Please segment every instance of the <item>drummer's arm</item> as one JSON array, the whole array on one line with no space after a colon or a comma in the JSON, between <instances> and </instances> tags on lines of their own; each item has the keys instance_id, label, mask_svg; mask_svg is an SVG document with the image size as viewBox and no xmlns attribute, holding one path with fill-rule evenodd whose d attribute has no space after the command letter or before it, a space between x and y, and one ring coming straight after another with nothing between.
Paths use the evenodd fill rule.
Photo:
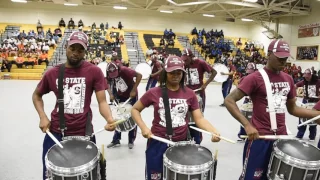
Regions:
<instances>
[{"instance_id":1,"label":"drummer's arm","mask_svg":"<svg viewBox=\"0 0 320 180\"><path fill-rule=\"evenodd\" d=\"M112 114L109 106L106 100L106 97L105 92L103 89L102 91L98 91L96 92L96 96L99 106L99 111L100 113L108 123L109 124L113 123L114 121L112 117Z\"/></svg>"},{"instance_id":2,"label":"drummer's arm","mask_svg":"<svg viewBox=\"0 0 320 180\"><path fill-rule=\"evenodd\" d=\"M159 69L160 70L155 73L150 75L152 77L159 75L162 71L162 67Z\"/></svg>"},{"instance_id":3,"label":"drummer's arm","mask_svg":"<svg viewBox=\"0 0 320 180\"><path fill-rule=\"evenodd\" d=\"M137 89L138 85L139 85L142 78L142 74L137 72L136 71L135 78L136 76L136 81L133 87L133 90Z\"/></svg>"},{"instance_id":4,"label":"drummer's arm","mask_svg":"<svg viewBox=\"0 0 320 180\"><path fill-rule=\"evenodd\" d=\"M287 102L286 106L289 113L290 114L297 117L304 118L309 118L307 119L313 118L319 115L320 115L320 111L316 111L301 107L297 106L296 103L296 98L290 98L292 99L288 99ZM314 121L318 124L320 124L320 120L316 121Z\"/></svg>"},{"instance_id":5,"label":"drummer's arm","mask_svg":"<svg viewBox=\"0 0 320 180\"><path fill-rule=\"evenodd\" d=\"M230 71L232 72L226 73L222 72L222 75L233 75L234 73L234 71Z\"/></svg>"},{"instance_id":6,"label":"drummer's arm","mask_svg":"<svg viewBox=\"0 0 320 180\"><path fill-rule=\"evenodd\" d=\"M141 115L141 111L144 110L145 107L144 106L141 102L140 100L138 101L137 101L134 105L131 110L131 115L133 119L139 127L140 128L142 132L147 130L149 129L146 125L142 119Z\"/></svg>"},{"instance_id":7,"label":"drummer's arm","mask_svg":"<svg viewBox=\"0 0 320 180\"><path fill-rule=\"evenodd\" d=\"M210 77L209 78L204 85L206 86L213 80L217 73L218 72L214 69L212 69L210 73L211 73Z\"/></svg>"},{"instance_id":8,"label":"drummer's arm","mask_svg":"<svg viewBox=\"0 0 320 180\"><path fill-rule=\"evenodd\" d=\"M197 126L198 127L201 129L217 134L219 134L219 133L215 127L207 120L204 118L200 110L201 109L197 109L193 111L192 110L192 115Z\"/></svg>"}]
</instances>

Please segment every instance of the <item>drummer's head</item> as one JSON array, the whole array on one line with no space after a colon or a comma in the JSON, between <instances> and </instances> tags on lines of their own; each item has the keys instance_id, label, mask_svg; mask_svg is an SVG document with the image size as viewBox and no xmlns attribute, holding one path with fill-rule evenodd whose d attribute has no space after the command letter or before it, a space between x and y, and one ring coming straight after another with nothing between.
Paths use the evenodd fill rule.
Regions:
<instances>
[{"instance_id":1,"label":"drummer's head","mask_svg":"<svg viewBox=\"0 0 320 180\"><path fill-rule=\"evenodd\" d=\"M284 68L285 68L288 57L290 57L290 49L289 44L285 41L279 39L275 39L277 40L273 40L269 45L268 50L268 55L269 59L266 66L272 68L270 69L276 71L280 71Z\"/></svg>"},{"instance_id":2,"label":"drummer's head","mask_svg":"<svg viewBox=\"0 0 320 180\"><path fill-rule=\"evenodd\" d=\"M182 61L180 57L176 56L171 56L167 58L160 78L160 86L164 86L166 84L170 84L171 86L175 86L180 84L180 87L184 87L185 70L184 66L184 62Z\"/></svg>"},{"instance_id":3,"label":"drummer's head","mask_svg":"<svg viewBox=\"0 0 320 180\"><path fill-rule=\"evenodd\" d=\"M310 69L306 69L303 75L303 77L304 77L306 81L311 81L312 75L312 73Z\"/></svg>"},{"instance_id":4,"label":"drummer's head","mask_svg":"<svg viewBox=\"0 0 320 180\"><path fill-rule=\"evenodd\" d=\"M82 32L75 32L70 35L70 39L68 41L66 54L67 56L67 61L70 66L74 66L75 67L79 65L84 58L85 56L85 52L87 49L88 42L88 38L86 34Z\"/></svg>"},{"instance_id":5,"label":"drummer's head","mask_svg":"<svg viewBox=\"0 0 320 180\"><path fill-rule=\"evenodd\" d=\"M119 75L119 68L115 63L111 62L108 67L107 70L107 74L108 78L109 78L113 79L118 77Z\"/></svg>"},{"instance_id":6,"label":"drummer's head","mask_svg":"<svg viewBox=\"0 0 320 180\"><path fill-rule=\"evenodd\" d=\"M194 56L192 52L189 48L185 48L187 49L184 49L183 54L182 52L181 60L184 61L185 65L188 66L189 66L190 62L191 63Z\"/></svg>"}]
</instances>

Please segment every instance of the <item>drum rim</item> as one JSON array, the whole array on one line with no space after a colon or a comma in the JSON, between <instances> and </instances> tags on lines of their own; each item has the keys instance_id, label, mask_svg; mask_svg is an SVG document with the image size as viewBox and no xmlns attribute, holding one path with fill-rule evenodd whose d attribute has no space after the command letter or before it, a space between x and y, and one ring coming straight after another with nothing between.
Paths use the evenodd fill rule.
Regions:
<instances>
[{"instance_id":1,"label":"drum rim","mask_svg":"<svg viewBox=\"0 0 320 180\"><path fill-rule=\"evenodd\" d=\"M80 166L69 168L63 167L59 167L55 165L48 159L48 155L51 150L56 146L59 146L56 144L50 148L46 154L45 159L45 164L48 170L52 172L55 175L67 177L71 177L80 175L84 173L92 171L97 165L100 158L100 151L96 145L96 144L90 141L85 140L78 137L84 137L82 136L74 136L72 137L76 137L80 138L78 139L65 140L61 142L68 141L85 141L91 143L91 145L95 146L97 150L97 154L92 160L85 164Z\"/></svg>"},{"instance_id":2,"label":"drum rim","mask_svg":"<svg viewBox=\"0 0 320 180\"><path fill-rule=\"evenodd\" d=\"M134 120L132 121L136 124L134 126L129 129L128 129L124 131L122 131L119 127L119 125L120 125L128 121L132 116L131 117L131 112L127 113L129 114L124 115L125 119L127 120L124 122L116 125L116 129L114 129L118 132L127 132L133 130L135 128L136 128L137 125ZM127 104L124 106L130 106L131 110L133 106L131 104ZM119 120L124 119L124 118L118 119L118 120L114 118L114 119L118 121ZM118 106L120 106L124 103L119 103ZM128 117L125 117L126 116Z\"/></svg>"},{"instance_id":3,"label":"drum rim","mask_svg":"<svg viewBox=\"0 0 320 180\"><path fill-rule=\"evenodd\" d=\"M196 174L203 173L209 171L212 167L215 161L212 157L212 161L199 165L182 165L171 161L166 155L167 151L176 146L194 145L195 146L204 148L208 150L212 155L212 152L208 149L207 148L189 141L179 141L181 142L176 142L176 145L174 146L169 147L163 155L163 165L173 171L178 173L187 174Z\"/></svg>"},{"instance_id":4,"label":"drum rim","mask_svg":"<svg viewBox=\"0 0 320 180\"><path fill-rule=\"evenodd\" d=\"M281 141L290 141L288 140L280 140L280 139L276 141L273 146L274 151L273 154L282 161L288 164L298 168L302 168L312 170L318 170L320 167L320 160L316 161L308 161L299 159L288 155L278 148L277 144ZM319 150L317 147L310 143L302 140L295 140L298 141L301 143L304 143L310 146L312 146L318 149Z\"/></svg>"}]
</instances>

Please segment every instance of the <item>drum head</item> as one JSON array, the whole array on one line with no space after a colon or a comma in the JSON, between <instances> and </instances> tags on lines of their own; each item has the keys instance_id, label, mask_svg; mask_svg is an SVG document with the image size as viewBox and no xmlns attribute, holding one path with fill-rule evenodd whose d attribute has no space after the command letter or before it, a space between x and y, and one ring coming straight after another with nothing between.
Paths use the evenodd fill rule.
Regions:
<instances>
[{"instance_id":1,"label":"drum head","mask_svg":"<svg viewBox=\"0 0 320 180\"><path fill-rule=\"evenodd\" d=\"M213 160L211 152L207 149L203 147L196 145L188 145L186 146L174 146L169 149L166 151L166 155L169 160L175 163L188 166L201 165L209 162Z\"/></svg>"},{"instance_id":2,"label":"drum head","mask_svg":"<svg viewBox=\"0 0 320 180\"><path fill-rule=\"evenodd\" d=\"M108 64L107 62L100 62L97 66L99 67L104 75L105 78L106 76L106 72Z\"/></svg>"},{"instance_id":3,"label":"drum head","mask_svg":"<svg viewBox=\"0 0 320 180\"><path fill-rule=\"evenodd\" d=\"M71 168L81 166L86 164L95 159L98 153L98 150L95 144L89 141L80 140L74 139L75 140L71 140L63 141L61 143L63 147L64 148L61 148L57 145L53 146L49 151L47 155L49 161L56 166L61 167L67 168Z\"/></svg>"},{"instance_id":4,"label":"drum head","mask_svg":"<svg viewBox=\"0 0 320 180\"><path fill-rule=\"evenodd\" d=\"M224 65L219 63L215 63L213 66L213 70L214 68L217 72L217 73L214 79L217 82L225 82L228 78L230 76L226 75L222 75L219 73L223 72L226 73L230 73L229 72L228 68Z\"/></svg>"},{"instance_id":5,"label":"drum head","mask_svg":"<svg viewBox=\"0 0 320 180\"><path fill-rule=\"evenodd\" d=\"M122 108L123 103L119 103L118 106L118 107L113 108L112 111L112 115L115 120L119 120L128 119L126 118L131 117L131 112L132 106L131 104L127 104L123 107Z\"/></svg>"},{"instance_id":6,"label":"drum head","mask_svg":"<svg viewBox=\"0 0 320 180\"><path fill-rule=\"evenodd\" d=\"M320 161L320 153L319 149L308 143L296 140L281 140L283 141L278 141L276 145L280 151L281 150L284 153L294 158L306 161Z\"/></svg>"},{"instance_id":7,"label":"drum head","mask_svg":"<svg viewBox=\"0 0 320 180\"><path fill-rule=\"evenodd\" d=\"M145 63L141 63L137 65L135 69L135 71L136 71L142 74L142 79L148 79L152 72L152 70L149 64Z\"/></svg>"}]
</instances>

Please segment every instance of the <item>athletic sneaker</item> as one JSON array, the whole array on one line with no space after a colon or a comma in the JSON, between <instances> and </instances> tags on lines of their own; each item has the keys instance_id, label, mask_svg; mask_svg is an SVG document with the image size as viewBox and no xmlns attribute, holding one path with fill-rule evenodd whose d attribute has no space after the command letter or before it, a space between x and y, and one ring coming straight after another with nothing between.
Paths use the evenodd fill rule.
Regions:
<instances>
[{"instance_id":1,"label":"athletic sneaker","mask_svg":"<svg viewBox=\"0 0 320 180\"><path fill-rule=\"evenodd\" d=\"M225 104L223 103L220 105L218 106L222 107L225 107Z\"/></svg>"},{"instance_id":2,"label":"athletic sneaker","mask_svg":"<svg viewBox=\"0 0 320 180\"><path fill-rule=\"evenodd\" d=\"M309 139L309 142L314 142L316 140L313 139Z\"/></svg>"},{"instance_id":3,"label":"athletic sneaker","mask_svg":"<svg viewBox=\"0 0 320 180\"><path fill-rule=\"evenodd\" d=\"M107 147L107 148L111 148L120 146L120 142L118 141L116 142L111 142Z\"/></svg>"},{"instance_id":4,"label":"athletic sneaker","mask_svg":"<svg viewBox=\"0 0 320 180\"><path fill-rule=\"evenodd\" d=\"M131 149L135 146L134 145L133 143L129 143L128 145L129 149Z\"/></svg>"}]
</instances>

